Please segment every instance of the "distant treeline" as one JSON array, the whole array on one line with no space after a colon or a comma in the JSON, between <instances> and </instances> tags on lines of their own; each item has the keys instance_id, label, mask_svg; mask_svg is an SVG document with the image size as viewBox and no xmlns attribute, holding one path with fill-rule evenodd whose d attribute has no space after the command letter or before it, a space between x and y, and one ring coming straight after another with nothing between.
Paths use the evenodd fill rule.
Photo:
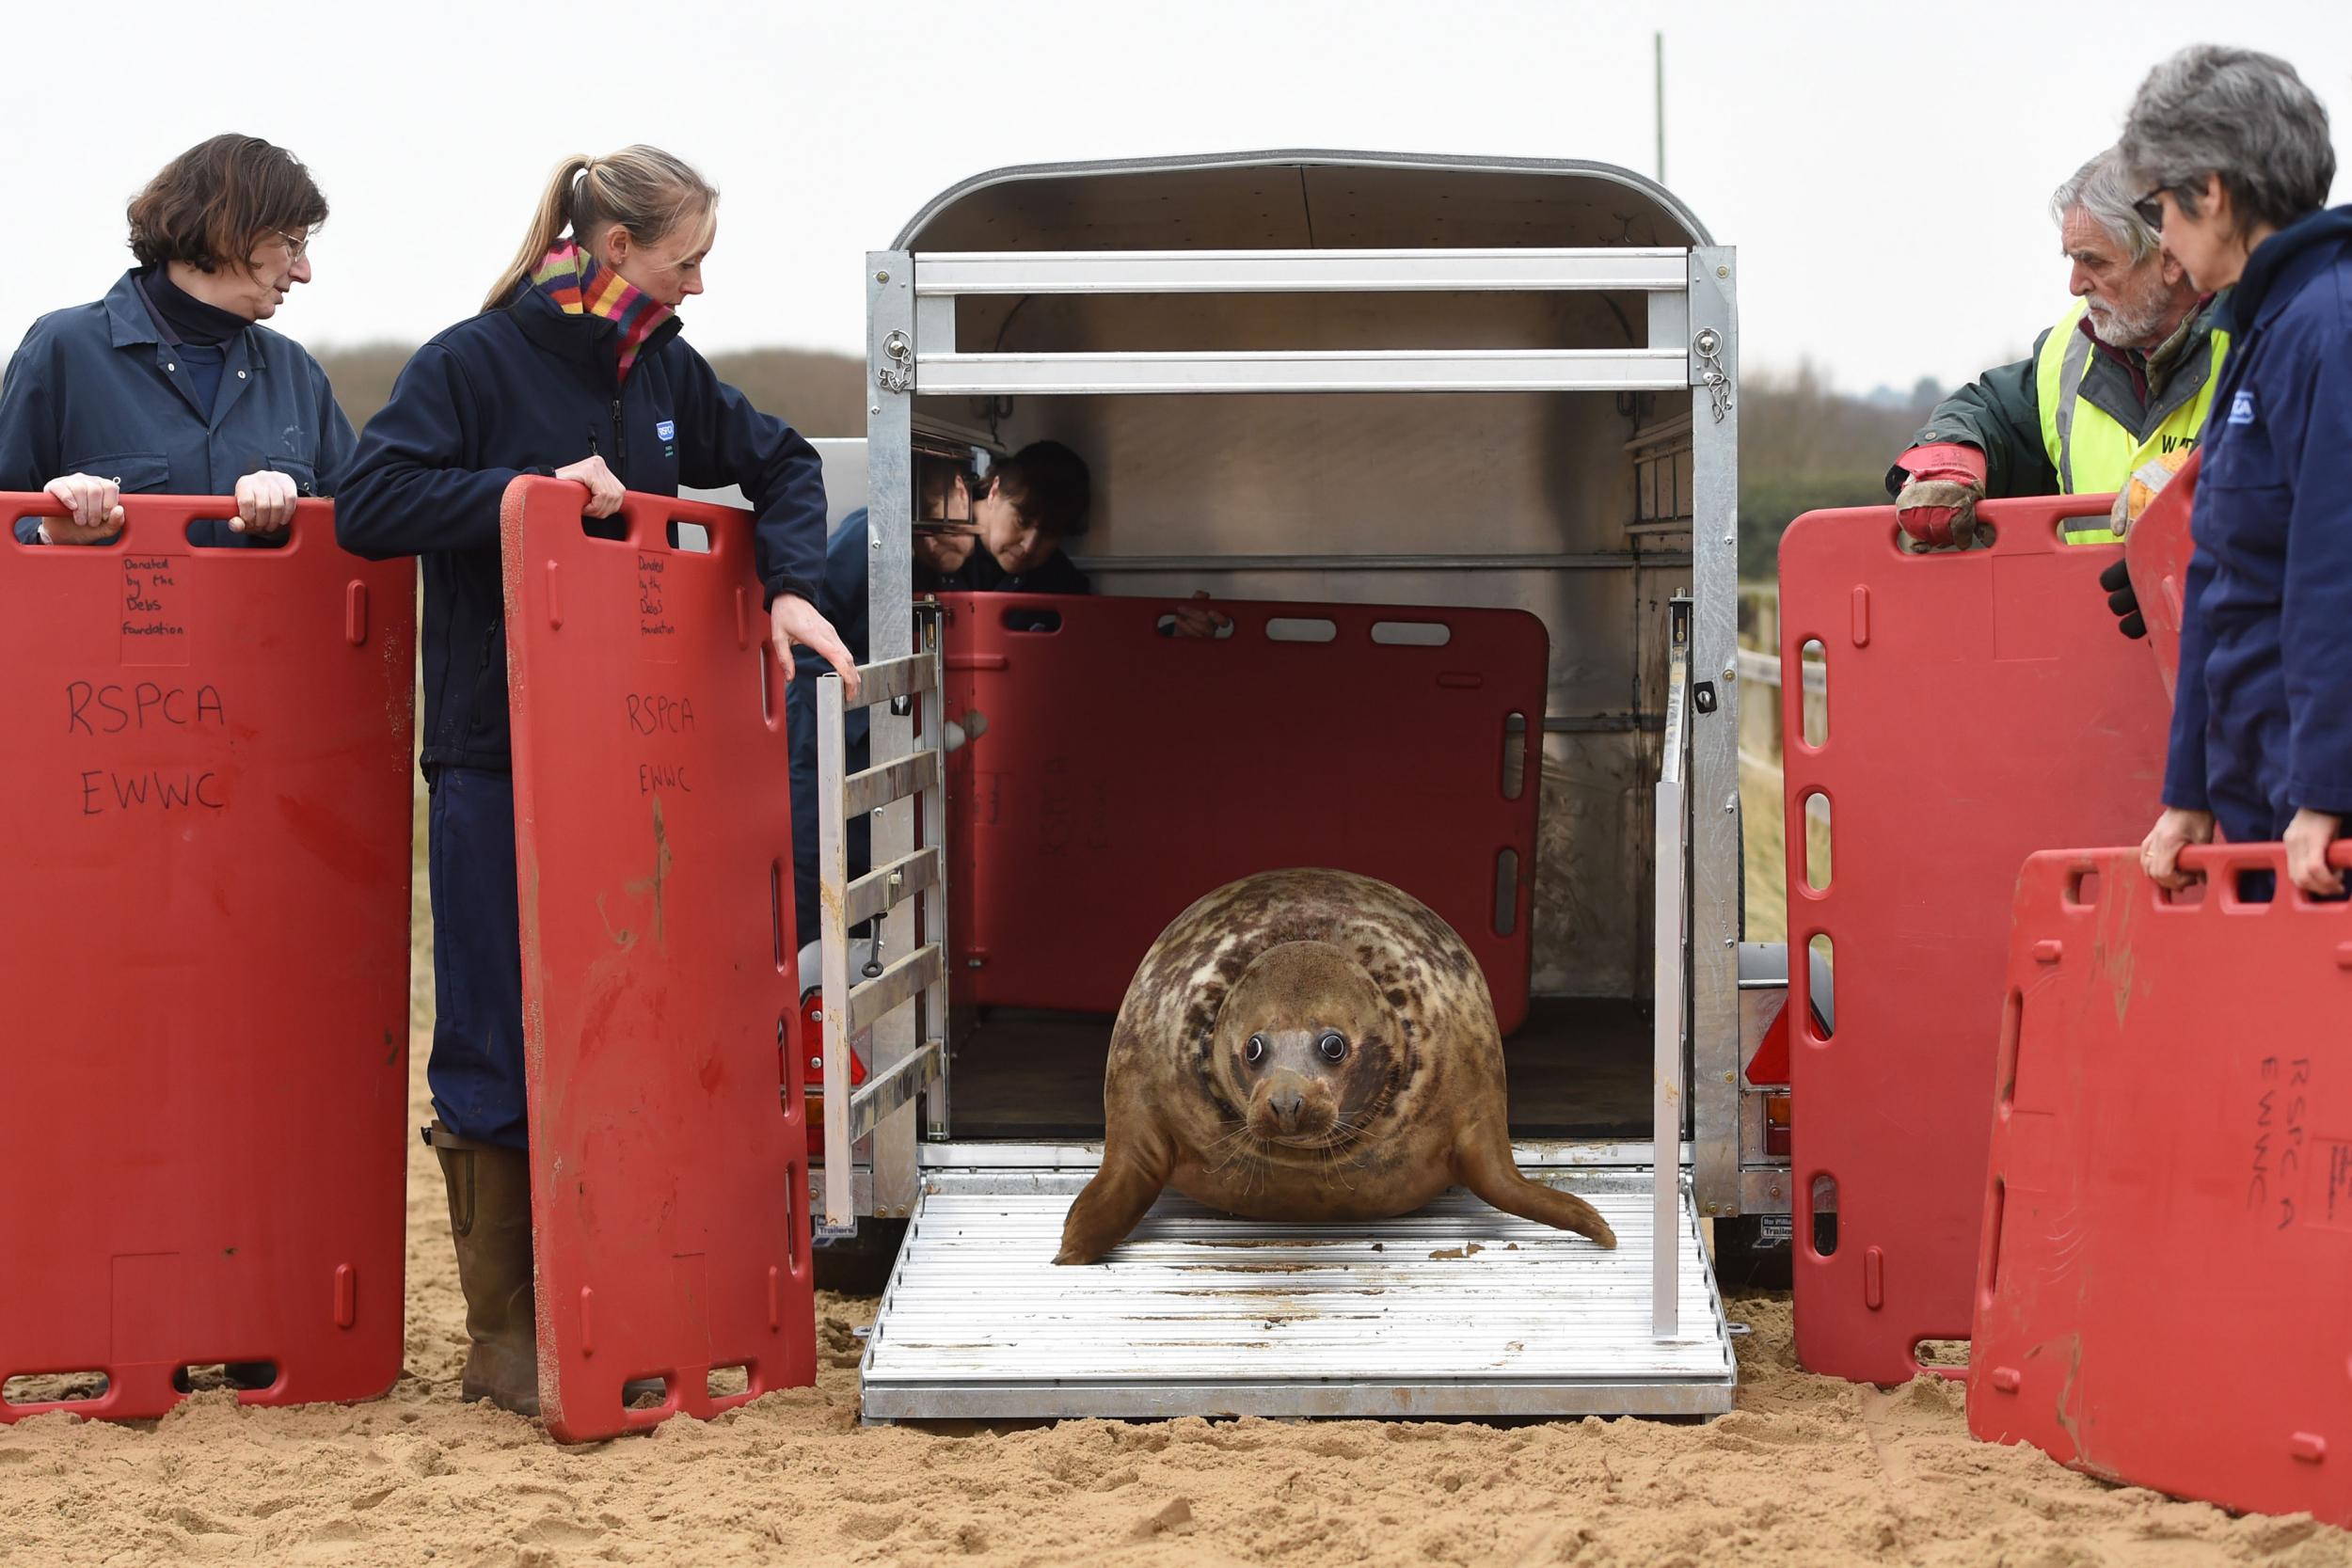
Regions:
<instances>
[{"instance_id":1,"label":"distant treeline","mask_svg":"<svg viewBox=\"0 0 2352 1568\"><path fill-rule=\"evenodd\" d=\"M1941 394L1934 383L1923 380L1907 396L1882 391L1866 400L1835 392L1810 363L1790 373L1754 376L1745 387L1740 407L1740 569L1742 578L1768 581L1774 576L1778 539L1789 522L1804 512L1822 507L1884 504L1884 472ZM857 436L866 431L863 363L844 354L771 349L712 356L717 374L742 389L758 407L776 413L810 436ZM319 355L348 417L361 426L384 402L410 351L394 344L326 351Z\"/></svg>"},{"instance_id":2,"label":"distant treeline","mask_svg":"<svg viewBox=\"0 0 2352 1568\"><path fill-rule=\"evenodd\" d=\"M860 398L864 376L862 361L834 353L770 349L710 356L718 376L743 390L755 405L784 418L808 436L855 436L866 433L866 412ZM319 351L318 356L348 418L360 428L389 398L394 380L413 350L393 343Z\"/></svg>"},{"instance_id":3,"label":"distant treeline","mask_svg":"<svg viewBox=\"0 0 2352 1568\"><path fill-rule=\"evenodd\" d=\"M1881 392L1867 401L1832 391L1815 367L1804 362L1792 373L1751 376L1740 414L1740 562L1742 579L1766 581L1775 578L1778 539L1793 518L1810 510L1833 507L1887 504L1884 474L1944 393L1932 380L1921 380L1907 396Z\"/></svg>"}]
</instances>

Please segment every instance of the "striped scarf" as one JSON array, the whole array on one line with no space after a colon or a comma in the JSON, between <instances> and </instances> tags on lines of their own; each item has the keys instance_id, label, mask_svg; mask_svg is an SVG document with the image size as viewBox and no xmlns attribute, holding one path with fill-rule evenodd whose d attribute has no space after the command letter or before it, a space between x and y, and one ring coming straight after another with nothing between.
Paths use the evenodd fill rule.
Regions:
<instances>
[{"instance_id":1,"label":"striped scarf","mask_svg":"<svg viewBox=\"0 0 2352 1568\"><path fill-rule=\"evenodd\" d=\"M648 337L675 312L626 281L618 273L604 269L574 242L564 241L550 251L532 276L532 282L567 315L592 315L613 322L618 329L618 378L625 379Z\"/></svg>"}]
</instances>

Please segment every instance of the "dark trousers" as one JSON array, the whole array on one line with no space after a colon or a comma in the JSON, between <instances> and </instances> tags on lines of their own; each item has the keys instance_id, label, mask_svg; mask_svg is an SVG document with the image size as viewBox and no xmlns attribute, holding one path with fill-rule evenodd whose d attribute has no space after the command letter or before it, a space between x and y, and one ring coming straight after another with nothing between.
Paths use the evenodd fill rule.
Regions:
<instances>
[{"instance_id":1,"label":"dark trousers","mask_svg":"<svg viewBox=\"0 0 2352 1568\"><path fill-rule=\"evenodd\" d=\"M433 917L437 1020L427 1076L440 1123L461 1137L516 1148L527 1148L527 1093L524 1061L513 780L508 773L442 766L431 773L428 816L428 869Z\"/></svg>"}]
</instances>

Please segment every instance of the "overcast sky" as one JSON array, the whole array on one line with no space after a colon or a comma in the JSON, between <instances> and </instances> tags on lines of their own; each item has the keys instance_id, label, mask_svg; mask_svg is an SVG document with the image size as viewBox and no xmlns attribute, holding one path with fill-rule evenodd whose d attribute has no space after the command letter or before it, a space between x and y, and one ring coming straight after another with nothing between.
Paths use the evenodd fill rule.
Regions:
<instances>
[{"instance_id":1,"label":"overcast sky","mask_svg":"<svg viewBox=\"0 0 2352 1568\"><path fill-rule=\"evenodd\" d=\"M381 340L415 342L470 311L517 243L549 168L562 154L650 140L696 163L724 192L720 240L686 328L705 351L780 344L862 352L862 252L884 245L925 199L972 173L1024 162L1294 147L1578 157L1653 170L1651 31L1666 35L1668 183L1744 261L1741 322L1749 367L1787 368L1809 355L1846 389L1963 378L2023 351L2064 306L2065 273L2043 206L2051 186L2113 136L2147 67L2192 40L2250 44L2291 58L2329 105L2341 155L2352 149L2352 4L2334 0L2239 0L2231 4L1585 4L1443 0L983 3L610 5L278 5L112 0L11 7L21 105L0 152L19 261L0 277L0 340L12 345L37 314L100 295L124 265L122 204L168 156L222 129L256 133L294 149L326 190L334 214L313 245L316 275L273 323L313 347Z\"/></svg>"}]
</instances>

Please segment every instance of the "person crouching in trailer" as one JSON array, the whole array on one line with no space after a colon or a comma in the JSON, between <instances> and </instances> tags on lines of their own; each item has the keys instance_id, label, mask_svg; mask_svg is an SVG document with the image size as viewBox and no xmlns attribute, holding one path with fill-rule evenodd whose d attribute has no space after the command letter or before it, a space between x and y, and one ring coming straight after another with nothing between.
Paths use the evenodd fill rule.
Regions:
<instances>
[{"instance_id":1,"label":"person crouching in trailer","mask_svg":"<svg viewBox=\"0 0 2352 1568\"><path fill-rule=\"evenodd\" d=\"M1062 443L1042 439L1023 448L995 467L973 509L984 555L979 559L980 588L1006 593L1083 594L1093 593L1089 578L1066 554L1063 546L1087 532L1091 503L1090 473L1082 458ZM1202 590L1173 609L1173 623L1163 629L1168 635L1206 639L1216 635L1229 619L1207 605L1208 594Z\"/></svg>"},{"instance_id":2,"label":"person crouching in trailer","mask_svg":"<svg viewBox=\"0 0 2352 1568\"><path fill-rule=\"evenodd\" d=\"M987 481L977 483L941 459L918 461L918 519L913 526L912 575L914 594L987 591L1085 595L1091 583L1060 549L1062 540L1084 533L1091 495L1089 468L1073 449L1051 440L1036 442L996 464ZM814 670L787 692L787 721L790 731L796 936L804 999L819 974L818 756ZM871 554L869 513L862 508L845 515L828 546L818 605L839 627L856 661L867 661L868 564ZM845 772L868 766L868 713L859 708L844 715ZM845 824L849 877L862 876L870 864L870 823L862 817Z\"/></svg>"},{"instance_id":3,"label":"person crouching in trailer","mask_svg":"<svg viewBox=\"0 0 2352 1568\"><path fill-rule=\"evenodd\" d=\"M995 569L983 587L1009 593L1087 594L1092 584L1063 550L1064 544L1086 533L1091 501L1090 472L1077 453L1060 442L1043 439L1030 444L995 466L973 508L986 559Z\"/></svg>"},{"instance_id":4,"label":"person crouching in trailer","mask_svg":"<svg viewBox=\"0 0 2352 1568\"><path fill-rule=\"evenodd\" d=\"M659 495L739 484L756 514L755 554L778 659L789 676L794 641L815 650L856 686L853 661L814 603L826 510L817 452L785 422L757 410L680 338L676 306L703 290L701 266L715 239L718 194L680 159L641 145L605 158L569 157L556 170L522 247L478 313L420 348L361 440L336 519L342 544L368 559L420 555L423 588L424 771L429 784L429 863L438 1015L428 1069L437 1120L426 1132L444 1170L470 1342L461 1393L530 1416L538 1406L516 852L501 554L501 498L518 475L554 476L581 485L587 519L612 519L627 489ZM591 533L620 538L621 524L589 522Z\"/></svg>"},{"instance_id":5,"label":"person crouching in trailer","mask_svg":"<svg viewBox=\"0 0 2352 1568\"><path fill-rule=\"evenodd\" d=\"M1085 534L1091 504L1091 471L1076 451L1057 441L1041 439L995 464L986 480L976 483L940 458L918 460L918 519L913 526L913 582L916 594L977 591L1088 595L1093 585L1061 548L1065 541ZM788 692L795 874L795 927L803 999L818 985L819 976L817 761L813 670ZM860 663L868 657L866 621L871 543L868 512L861 508L844 516L828 547L819 606L834 621ZM1228 618L1205 605L1202 594L1174 608L1173 634L1210 638ZM845 772L867 766L867 713L861 709L845 714ZM870 823L858 817L845 824L849 877L863 875L870 863ZM963 737L952 724L946 740L952 749Z\"/></svg>"},{"instance_id":6,"label":"person crouching in trailer","mask_svg":"<svg viewBox=\"0 0 2352 1568\"><path fill-rule=\"evenodd\" d=\"M2136 474L2148 489L2160 488L2178 465L2166 459L2194 447L2204 425L2228 339L2216 328L2213 291L2197 286L2136 212L2116 149L2090 159L2057 190L2051 201L2076 302L2038 341L2029 358L1991 370L1938 404L1885 477L1900 527L1923 546L1970 546L1976 539L1976 503L1989 497L2122 493ZM2107 518L2069 519L2062 536L2070 545L2113 543L2120 535Z\"/></svg>"},{"instance_id":7,"label":"person crouching in trailer","mask_svg":"<svg viewBox=\"0 0 2352 1568\"><path fill-rule=\"evenodd\" d=\"M69 515L15 520L16 538L25 545L106 543L123 528L122 494L234 496L234 516L195 523L189 542L208 546L274 545L283 540L300 497L331 496L355 441L323 369L299 344L262 325L312 274L308 244L328 211L326 198L294 154L258 137L223 134L197 145L168 163L128 205L129 243L137 262L99 301L46 314L32 325L0 382L0 491L46 491Z\"/></svg>"},{"instance_id":8,"label":"person crouching in trailer","mask_svg":"<svg viewBox=\"0 0 2352 1568\"><path fill-rule=\"evenodd\" d=\"M911 566L914 594L977 591L1000 575L979 549L967 477L945 458L926 454L917 461L918 521L914 525ZM818 984L818 809L815 667L803 669L787 692L794 871L795 930L803 996ZM855 663L868 662L868 565L872 552L869 510L862 506L843 515L826 548L817 605L839 632ZM853 708L844 714L845 770L856 771L867 765L868 709ZM863 874L869 859L870 824L862 816L845 824L852 877Z\"/></svg>"},{"instance_id":9,"label":"person crouching in trailer","mask_svg":"<svg viewBox=\"0 0 2352 1568\"><path fill-rule=\"evenodd\" d=\"M2161 815L2142 846L2142 865L2153 880L2176 889L2197 879L2178 864L2185 847L2211 840L2217 824L2232 842L2284 841L2289 879L2308 895L2341 896L2344 883L2326 857L2352 805L2352 205L2322 212L2336 167L2326 110L2287 62L2253 51L2196 45L2154 68L2129 110L2122 149L2142 189L2143 213L2202 291L2233 290L2224 309L2233 343L2214 401L2218 415L2204 442L2192 519L2195 548L2185 582L2179 669Z\"/></svg>"}]
</instances>

